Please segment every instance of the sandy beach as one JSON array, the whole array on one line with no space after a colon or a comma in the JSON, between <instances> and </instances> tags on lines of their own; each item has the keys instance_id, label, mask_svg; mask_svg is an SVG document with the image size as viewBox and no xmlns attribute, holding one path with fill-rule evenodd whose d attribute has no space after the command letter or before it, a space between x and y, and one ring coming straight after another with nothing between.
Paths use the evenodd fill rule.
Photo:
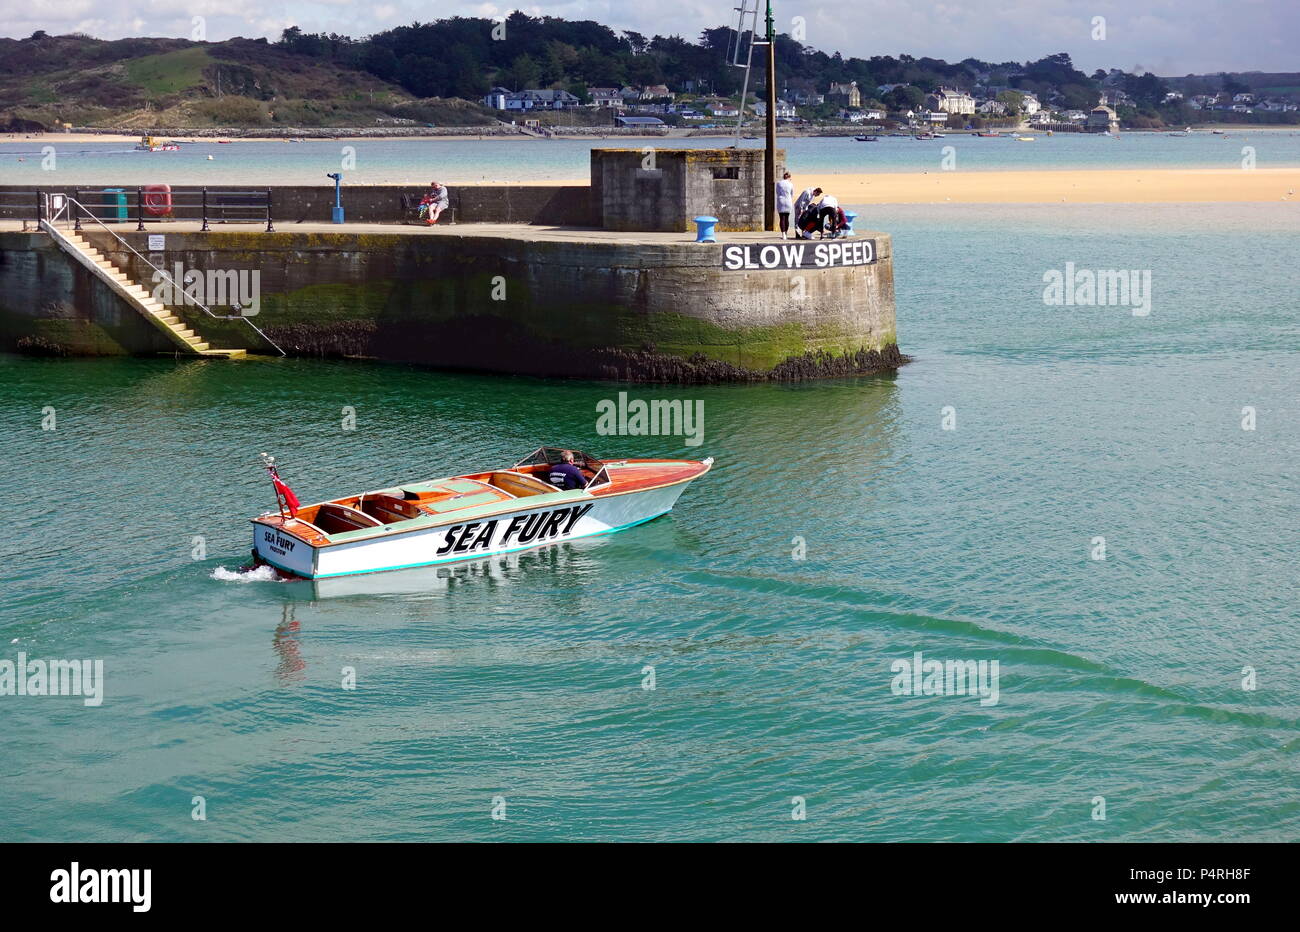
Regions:
<instances>
[{"instance_id":1,"label":"sandy beach","mask_svg":"<svg viewBox=\"0 0 1300 932\"><path fill-rule=\"evenodd\" d=\"M1254 169L1144 170L1069 170L847 174L811 174L794 178L799 191L809 185L820 186L847 204L984 203L1073 203L1272 202L1297 199L1295 192L1300 189L1300 169Z\"/></svg>"},{"instance_id":2,"label":"sandy beach","mask_svg":"<svg viewBox=\"0 0 1300 932\"><path fill-rule=\"evenodd\" d=\"M814 185L836 195L843 203L853 205L939 203L1155 203L1272 202L1297 199L1295 192L1300 189L1300 169L1215 169L1167 170L1060 170L851 174L825 173L795 174L796 191ZM589 178L547 180L546 185L588 185ZM483 182L448 180L451 185Z\"/></svg>"}]
</instances>

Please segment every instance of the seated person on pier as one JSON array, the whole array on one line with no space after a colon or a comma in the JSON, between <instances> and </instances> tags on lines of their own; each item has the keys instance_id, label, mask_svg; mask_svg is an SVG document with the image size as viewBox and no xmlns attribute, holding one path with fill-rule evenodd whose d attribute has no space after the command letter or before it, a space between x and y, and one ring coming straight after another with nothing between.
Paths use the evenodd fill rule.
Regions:
<instances>
[{"instance_id":1,"label":"seated person on pier","mask_svg":"<svg viewBox=\"0 0 1300 932\"><path fill-rule=\"evenodd\" d=\"M587 481L580 469L574 463L575 456L572 451L564 450L561 454L561 461L551 466L548 478L551 484L562 490L581 489L586 487Z\"/></svg>"},{"instance_id":2,"label":"seated person on pier","mask_svg":"<svg viewBox=\"0 0 1300 932\"><path fill-rule=\"evenodd\" d=\"M441 213L448 208L449 200L449 193L447 187L433 180L430 184L430 189L421 204L427 204L427 212L424 217L426 225L436 224Z\"/></svg>"}]
</instances>

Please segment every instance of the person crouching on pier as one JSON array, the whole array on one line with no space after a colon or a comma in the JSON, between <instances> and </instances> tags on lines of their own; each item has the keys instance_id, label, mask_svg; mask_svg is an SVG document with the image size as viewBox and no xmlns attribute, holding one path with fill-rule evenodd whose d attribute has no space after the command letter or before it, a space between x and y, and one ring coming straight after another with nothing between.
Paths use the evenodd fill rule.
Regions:
<instances>
[{"instance_id":1,"label":"person crouching on pier","mask_svg":"<svg viewBox=\"0 0 1300 932\"><path fill-rule=\"evenodd\" d=\"M425 215L425 225L434 225L441 214L449 205L449 193L447 187L433 180L430 184L430 189L424 198L427 203L427 211Z\"/></svg>"},{"instance_id":2,"label":"person crouching on pier","mask_svg":"<svg viewBox=\"0 0 1300 932\"><path fill-rule=\"evenodd\" d=\"M783 173L783 178L776 183L776 190L775 197L781 235L782 240L787 238L790 221L790 216L793 209L794 188L789 171Z\"/></svg>"},{"instance_id":3,"label":"person crouching on pier","mask_svg":"<svg viewBox=\"0 0 1300 932\"><path fill-rule=\"evenodd\" d=\"M796 226L795 238L811 238L810 233L806 231L809 224L808 214L816 195L820 193L820 188L809 187L800 194L794 205L794 214Z\"/></svg>"},{"instance_id":4,"label":"person crouching on pier","mask_svg":"<svg viewBox=\"0 0 1300 932\"><path fill-rule=\"evenodd\" d=\"M823 194L819 203L817 228L824 232L827 228L828 220L831 239L837 236L843 224L843 215L836 197L829 194Z\"/></svg>"}]
</instances>

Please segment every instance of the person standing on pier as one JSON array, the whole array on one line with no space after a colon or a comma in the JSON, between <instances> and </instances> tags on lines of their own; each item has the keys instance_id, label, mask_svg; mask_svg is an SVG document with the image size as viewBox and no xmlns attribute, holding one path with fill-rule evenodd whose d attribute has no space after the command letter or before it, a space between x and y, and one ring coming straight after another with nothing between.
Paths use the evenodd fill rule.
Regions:
<instances>
[{"instance_id":1,"label":"person standing on pier","mask_svg":"<svg viewBox=\"0 0 1300 932\"><path fill-rule=\"evenodd\" d=\"M776 210L778 214L782 240L787 238L790 221L790 216L793 209L794 188L789 171L783 173L783 178L776 183Z\"/></svg>"}]
</instances>

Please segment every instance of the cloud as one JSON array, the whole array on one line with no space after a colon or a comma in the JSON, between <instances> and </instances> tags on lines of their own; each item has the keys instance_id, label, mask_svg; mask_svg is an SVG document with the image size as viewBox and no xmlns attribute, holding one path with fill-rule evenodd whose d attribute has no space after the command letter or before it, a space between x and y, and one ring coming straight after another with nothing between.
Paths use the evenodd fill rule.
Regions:
<instances>
[{"instance_id":1,"label":"cloud","mask_svg":"<svg viewBox=\"0 0 1300 932\"><path fill-rule=\"evenodd\" d=\"M857 3L779 0L773 8L778 31L789 31L792 16L805 17L809 46L861 57L906 53L956 61L969 56L991 61L1028 60L1061 51L1070 53L1078 67L1089 72L1098 67L1130 67L1137 61L1161 75L1228 70L1290 71L1300 69L1291 42L1280 37L1300 35L1300 5L1291 0L1073 0L969 0L925 3L914 0L861 0ZM0 34L21 38L40 28L53 34L80 31L108 39L139 35L189 37L194 16L205 16L208 37L215 40L237 35L276 38L283 26L294 23L306 31L338 32L358 37L398 25L456 15L490 17L518 8L530 14L596 20L617 29L694 38L703 28L726 24L733 16L734 0L560 0L542 3L496 3L479 0L388 0L368 7L351 0L323 0L258 3L250 0L77 0L33 4L27 0L0 0ZM1105 17L1106 39L1093 39L1093 17Z\"/></svg>"}]
</instances>

